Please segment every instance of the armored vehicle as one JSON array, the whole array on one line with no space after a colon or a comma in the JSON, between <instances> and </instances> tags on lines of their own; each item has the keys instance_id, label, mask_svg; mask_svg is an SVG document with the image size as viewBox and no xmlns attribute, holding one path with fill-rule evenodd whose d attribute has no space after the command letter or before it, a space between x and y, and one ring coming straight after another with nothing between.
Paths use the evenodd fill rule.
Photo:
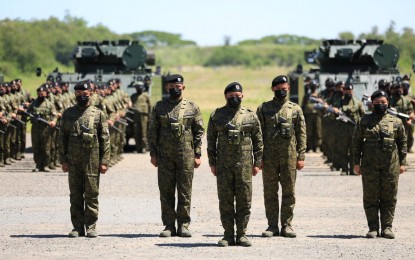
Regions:
<instances>
[{"instance_id":1,"label":"armored vehicle","mask_svg":"<svg viewBox=\"0 0 415 260\"><path fill-rule=\"evenodd\" d=\"M309 76L320 83L320 91L324 89L324 84L327 78L332 78L335 82L339 81L352 82L354 86L354 95L360 99L366 94L370 94L377 90L379 80L383 79L390 82L397 81L400 79L399 72L397 68L397 64L399 59L399 51L395 46L388 44L384 44L382 40L352 40L348 41L335 39L336 40L324 40L318 50L309 51L304 54L306 63L319 66L310 70L307 74L303 74L303 76ZM304 95L305 90L301 80L297 80L298 84L298 92Z\"/></svg>"},{"instance_id":2,"label":"armored vehicle","mask_svg":"<svg viewBox=\"0 0 415 260\"><path fill-rule=\"evenodd\" d=\"M101 42L95 41L78 42L77 46L72 54L75 65L75 73L64 73L56 69L46 77L48 80L60 82L60 81L69 82L70 88L79 81L88 79L92 80L98 84L107 83L110 79L119 78L122 84L122 88L129 94L134 93L133 83L136 81L143 81L147 77L152 77L152 70L149 66L155 65L155 56L145 50L143 46L136 41L125 40L111 41L106 40ZM40 77L41 71L39 67L36 74ZM152 92L150 87L149 92Z\"/></svg>"}]
</instances>

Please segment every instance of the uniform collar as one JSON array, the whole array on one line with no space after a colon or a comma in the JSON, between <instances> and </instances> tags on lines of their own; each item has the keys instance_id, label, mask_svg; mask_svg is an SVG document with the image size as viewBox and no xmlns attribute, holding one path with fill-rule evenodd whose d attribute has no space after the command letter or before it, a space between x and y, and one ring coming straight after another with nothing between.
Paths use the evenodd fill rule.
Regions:
<instances>
[{"instance_id":1,"label":"uniform collar","mask_svg":"<svg viewBox=\"0 0 415 260\"><path fill-rule=\"evenodd\" d=\"M180 103L183 99L183 97L181 97L177 99L173 99L169 97L169 99L168 99L171 104L176 104Z\"/></svg>"}]
</instances>

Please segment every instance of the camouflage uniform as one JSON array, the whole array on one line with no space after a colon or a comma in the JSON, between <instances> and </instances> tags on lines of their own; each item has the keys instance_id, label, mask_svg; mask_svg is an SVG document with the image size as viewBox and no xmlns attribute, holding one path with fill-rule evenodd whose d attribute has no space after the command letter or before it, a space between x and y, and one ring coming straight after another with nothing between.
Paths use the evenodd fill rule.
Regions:
<instances>
[{"instance_id":1,"label":"camouflage uniform","mask_svg":"<svg viewBox=\"0 0 415 260\"><path fill-rule=\"evenodd\" d=\"M354 130L354 125L347 123L339 121L337 122L339 130L336 134L335 150L337 157L338 164L342 169L342 173L347 174L354 175L353 168L352 138ZM355 122L359 122L361 117L365 113L364 108L362 102L357 99L356 97L352 96L352 99L347 99L344 95L337 106L343 114L351 119Z\"/></svg>"},{"instance_id":2,"label":"camouflage uniform","mask_svg":"<svg viewBox=\"0 0 415 260\"><path fill-rule=\"evenodd\" d=\"M134 137L136 145L136 151L141 153L143 149L148 150L148 143L147 139L148 129L148 120L149 114L151 110L151 106L150 99L147 93L144 92L140 94L134 93L131 97L132 107L134 110Z\"/></svg>"},{"instance_id":3,"label":"camouflage uniform","mask_svg":"<svg viewBox=\"0 0 415 260\"><path fill-rule=\"evenodd\" d=\"M262 158L262 135L260 125L257 117L254 112L244 107L234 108L227 105L217 109L211 114L207 131L207 135L209 166L216 166L217 185L220 214L225 237L233 239L235 233L234 230L235 220L237 228L237 237L241 237L245 235L247 226L249 220L252 196L252 175L253 167L260 167ZM236 140L229 138L230 133L226 126L230 124L235 126L238 133ZM236 201L236 208L233 202Z\"/></svg>"},{"instance_id":4,"label":"camouflage uniform","mask_svg":"<svg viewBox=\"0 0 415 260\"><path fill-rule=\"evenodd\" d=\"M398 184L400 170L400 166L405 164L407 150L405 130L401 120L388 114L381 115L374 113L363 115L360 122L356 125L353 137L353 143L354 165L360 165L361 169L363 188L363 203L368 223L369 229L379 231L379 211L380 213L380 221L382 230L393 227L392 226L397 198ZM388 133L389 137L386 140L381 131ZM388 143L389 145L388 149L383 149Z\"/></svg>"},{"instance_id":5,"label":"camouflage uniform","mask_svg":"<svg viewBox=\"0 0 415 260\"><path fill-rule=\"evenodd\" d=\"M306 132L305 121L302 110L298 105L289 101L285 98L282 100L276 98L263 104L257 108L257 115L261 124L264 142L263 171L264 197L266 215L269 227L278 227L279 211L278 191L280 182L282 189L281 214L281 224L282 228L291 227L295 202L296 164L299 160L304 161L305 157L306 143ZM280 123L281 116L286 119L288 123Z\"/></svg>"},{"instance_id":6,"label":"camouflage uniform","mask_svg":"<svg viewBox=\"0 0 415 260\"><path fill-rule=\"evenodd\" d=\"M318 97L316 92L304 95L302 104L302 108L304 113L305 120L307 127L307 151L312 149L315 153L318 147L320 148L322 141L322 131L321 127L322 127L321 113L313 108L314 104L310 101L310 97Z\"/></svg>"},{"instance_id":7,"label":"camouflage uniform","mask_svg":"<svg viewBox=\"0 0 415 260\"><path fill-rule=\"evenodd\" d=\"M32 124L31 135L33 152L34 160L36 164L36 169L43 169L49 165L50 159L50 154L51 138L49 125L48 125L34 118L31 119ZM52 121L56 122L57 120L56 111L53 104L46 98L43 101L39 98L38 98L32 102L28 108L28 112L45 120L49 122Z\"/></svg>"},{"instance_id":8,"label":"camouflage uniform","mask_svg":"<svg viewBox=\"0 0 415 260\"><path fill-rule=\"evenodd\" d=\"M167 99L156 103L152 110L150 119L149 136L149 142L150 156L157 158L158 168L158 182L160 193L162 219L164 226L175 226L176 218L179 228L182 226L187 228L191 221L190 214L192 182L194 171L194 158L201 155L201 139L204 133L203 120L198 106L193 102L183 99ZM176 186L178 195L177 212L175 209L175 194ZM183 121L179 120L179 114L180 110L184 110ZM175 118L179 122L173 122Z\"/></svg>"},{"instance_id":9,"label":"camouflage uniform","mask_svg":"<svg viewBox=\"0 0 415 260\"><path fill-rule=\"evenodd\" d=\"M409 97L401 95L401 96L392 95L390 99L390 106L394 108L396 108L397 112L406 114L408 115L414 112L414 108L411 102ZM413 125L409 124L407 124L405 119L402 119L402 122L405 128L405 132L407 135L407 145L408 151L410 151L414 143L413 131L414 129Z\"/></svg>"},{"instance_id":10,"label":"camouflage uniform","mask_svg":"<svg viewBox=\"0 0 415 260\"><path fill-rule=\"evenodd\" d=\"M99 164L109 165L109 133L105 115L98 109L92 106L82 107L76 105L66 109L62 117L61 128L59 139L61 143L60 150L60 163L69 163L69 172L68 176L70 193L71 213L71 220L74 228L78 230L84 230L84 226L88 229L95 229L98 216L99 174ZM90 130L88 134L82 131L81 124Z\"/></svg>"}]
</instances>

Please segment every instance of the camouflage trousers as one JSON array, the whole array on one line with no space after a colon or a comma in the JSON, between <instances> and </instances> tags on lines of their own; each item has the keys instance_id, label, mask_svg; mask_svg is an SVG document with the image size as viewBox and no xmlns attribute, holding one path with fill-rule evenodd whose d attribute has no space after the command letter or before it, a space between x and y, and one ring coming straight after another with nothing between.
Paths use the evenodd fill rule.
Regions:
<instances>
[{"instance_id":1,"label":"camouflage trousers","mask_svg":"<svg viewBox=\"0 0 415 260\"><path fill-rule=\"evenodd\" d=\"M307 143L307 151L313 149L311 150L316 151L316 148L320 147L322 142L322 131L321 126L322 122L321 119L321 115L317 113L311 113L309 114L305 114L305 118L307 129L306 127Z\"/></svg>"},{"instance_id":2,"label":"camouflage trousers","mask_svg":"<svg viewBox=\"0 0 415 260\"><path fill-rule=\"evenodd\" d=\"M160 194L162 221L164 226L174 226L177 218L178 227L183 226L188 227L191 221L190 215L191 203L192 182L194 173L194 155L193 149L189 149L188 151L176 153L171 153L161 150L158 155L157 159L158 163L158 183ZM177 188L177 210L175 210L175 200L176 186Z\"/></svg>"},{"instance_id":3,"label":"camouflage trousers","mask_svg":"<svg viewBox=\"0 0 415 260\"><path fill-rule=\"evenodd\" d=\"M281 210L281 227L290 226L293 218L293 212L295 205L295 185L297 173L296 170L296 158L285 158L278 156L271 152L272 153L266 153L273 156L269 159L264 156L263 180L264 190L264 199L266 215L269 226L278 226L279 214L279 197L278 199L279 184L281 184L282 193Z\"/></svg>"},{"instance_id":4,"label":"camouflage trousers","mask_svg":"<svg viewBox=\"0 0 415 260\"><path fill-rule=\"evenodd\" d=\"M413 138L414 127L413 125L409 125L405 123L404 122L405 128L405 132L407 135L407 151L409 152L411 149L414 143L414 136Z\"/></svg>"},{"instance_id":5,"label":"camouflage trousers","mask_svg":"<svg viewBox=\"0 0 415 260\"><path fill-rule=\"evenodd\" d=\"M99 206L98 200L100 175L99 174L99 166L97 160L90 160L88 161L82 160L69 161L69 171L68 178L70 194L70 205L71 220L74 228L83 230L83 227L95 229L98 218ZM82 154L81 150L78 154Z\"/></svg>"},{"instance_id":6,"label":"camouflage trousers","mask_svg":"<svg viewBox=\"0 0 415 260\"><path fill-rule=\"evenodd\" d=\"M221 222L224 229L224 235L227 237L233 237L235 233L234 228L236 221L237 232L237 236L241 236L245 235L251 212L250 213L252 197L252 165L247 167L239 162L237 163L217 166L217 187L219 202L219 206Z\"/></svg>"},{"instance_id":7,"label":"camouflage trousers","mask_svg":"<svg viewBox=\"0 0 415 260\"><path fill-rule=\"evenodd\" d=\"M12 124L14 125L12 126L9 124L6 128L4 139L4 159L6 159L14 157L14 153L16 144L16 138L17 128L16 124Z\"/></svg>"},{"instance_id":8,"label":"camouflage trousers","mask_svg":"<svg viewBox=\"0 0 415 260\"><path fill-rule=\"evenodd\" d=\"M343 169L342 170L347 172L351 174L353 173L353 167L352 144L352 139L354 130L354 126L348 123L348 124L343 123L339 122L339 126L344 128L342 130L338 132L337 139L335 147L335 153L336 151L338 166Z\"/></svg>"},{"instance_id":9,"label":"camouflage trousers","mask_svg":"<svg viewBox=\"0 0 415 260\"><path fill-rule=\"evenodd\" d=\"M148 127L148 115L143 113L139 114L138 113L134 115L134 137L136 145L136 148L137 152L141 152L143 148L144 149L148 150L148 143L147 139Z\"/></svg>"},{"instance_id":10,"label":"camouflage trousers","mask_svg":"<svg viewBox=\"0 0 415 260\"><path fill-rule=\"evenodd\" d=\"M36 164L36 168L40 169L48 166L50 159L50 147L51 143L50 130L48 126L40 123L33 123L31 131L31 136L33 152L34 160Z\"/></svg>"},{"instance_id":11,"label":"camouflage trousers","mask_svg":"<svg viewBox=\"0 0 415 260\"><path fill-rule=\"evenodd\" d=\"M382 230L388 227L392 227L392 224L394 217L395 208L397 200L397 196L399 176L399 166L397 165L394 167L387 168L367 167L361 167L363 188L363 203L369 229L378 230L379 228L379 212L380 214L380 221Z\"/></svg>"}]
</instances>

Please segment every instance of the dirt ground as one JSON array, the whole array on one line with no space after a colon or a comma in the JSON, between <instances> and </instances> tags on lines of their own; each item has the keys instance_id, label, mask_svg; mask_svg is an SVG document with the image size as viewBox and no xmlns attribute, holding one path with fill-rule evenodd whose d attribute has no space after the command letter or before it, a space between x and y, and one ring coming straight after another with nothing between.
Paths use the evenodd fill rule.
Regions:
<instances>
[{"instance_id":1,"label":"dirt ground","mask_svg":"<svg viewBox=\"0 0 415 260\"><path fill-rule=\"evenodd\" d=\"M26 159L6 168L0 168L0 259L22 258L142 258L146 259L171 258L193 259L228 258L251 259L255 258L298 259L333 259L337 258L354 259L415 259L415 226L414 222L415 208L415 174L412 166L400 178L398 199L393 230L396 235L395 241L381 238L369 240L364 237L367 229L362 202L362 191L361 176L340 176L339 172L331 172L327 166L322 164L321 154L315 153L307 154L305 169L298 173L296 192L297 200L293 224L298 236L294 239L280 237L262 238L261 233L267 226L263 202L263 187L261 173L253 179L253 201L251 218L248 228L248 237L254 242L251 248L234 247L220 248L215 245L224 233L220 223L215 179L210 173L206 156L202 157L202 167L196 170L193 184L191 238L159 238L158 234L163 228L160 216L160 207L156 168L151 166L148 154L124 154L125 159L101 176L100 201L100 213L97 228L99 235L97 239L79 238L68 238L67 234L71 229L69 210L69 192L66 174L59 170L48 173L32 173L32 154L27 154ZM409 158L411 165L415 165L415 155L410 153Z\"/></svg>"}]
</instances>

